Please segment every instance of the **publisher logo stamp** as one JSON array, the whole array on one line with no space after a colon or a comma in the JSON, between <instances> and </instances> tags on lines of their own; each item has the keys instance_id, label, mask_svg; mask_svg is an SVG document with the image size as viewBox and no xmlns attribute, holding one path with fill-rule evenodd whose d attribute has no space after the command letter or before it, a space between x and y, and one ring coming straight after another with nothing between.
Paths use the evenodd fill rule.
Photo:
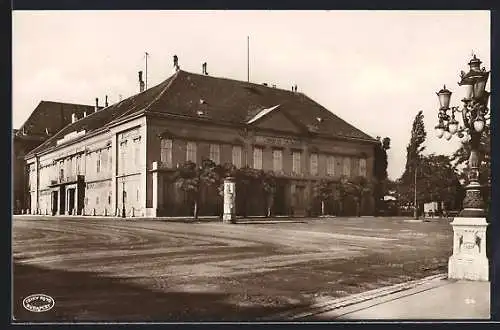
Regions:
<instances>
[{"instance_id":1,"label":"publisher logo stamp","mask_svg":"<svg viewBox=\"0 0 500 330\"><path fill-rule=\"evenodd\" d=\"M44 312L48 311L54 307L55 303L54 299L51 297L47 295L43 294L33 294L23 299L23 307L27 310L33 312Z\"/></svg>"}]
</instances>

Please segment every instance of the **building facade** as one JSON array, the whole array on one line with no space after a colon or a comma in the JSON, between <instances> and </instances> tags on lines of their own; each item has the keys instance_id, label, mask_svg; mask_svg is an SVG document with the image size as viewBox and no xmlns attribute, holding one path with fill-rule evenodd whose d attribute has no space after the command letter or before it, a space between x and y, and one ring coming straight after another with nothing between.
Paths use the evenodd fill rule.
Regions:
<instances>
[{"instance_id":1,"label":"building facade","mask_svg":"<svg viewBox=\"0 0 500 330\"><path fill-rule=\"evenodd\" d=\"M26 209L30 209L30 197L27 193L28 189L28 174L24 157L27 154L77 118L85 116L88 113L95 111L94 106L48 101L41 101L23 125L18 129L14 129L12 138L13 144L12 167L13 189L13 204L14 213L20 213Z\"/></svg>"},{"instance_id":2,"label":"building facade","mask_svg":"<svg viewBox=\"0 0 500 330\"><path fill-rule=\"evenodd\" d=\"M186 160L198 163L207 158L218 164L230 163L239 168L246 167L273 172L277 180L273 213L279 215L306 215L313 202L312 187L316 181L327 178L337 182L342 176L349 177L363 176L371 180L373 169L375 140L344 121L303 94L246 82L195 74L179 70L165 81L156 86L90 114L69 125L31 152L25 157L29 168L29 187L31 213L46 214L65 214L147 216L182 216L191 214L191 202L175 185L175 172ZM258 192L246 194L245 201L238 199L238 186L236 192L237 214L254 215L265 215L264 201ZM215 190L203 192L200 215L221 215L222 199ZM373 200L369 198L362 203L364 215L373 213Z\"/></svg>"}]
</instances>

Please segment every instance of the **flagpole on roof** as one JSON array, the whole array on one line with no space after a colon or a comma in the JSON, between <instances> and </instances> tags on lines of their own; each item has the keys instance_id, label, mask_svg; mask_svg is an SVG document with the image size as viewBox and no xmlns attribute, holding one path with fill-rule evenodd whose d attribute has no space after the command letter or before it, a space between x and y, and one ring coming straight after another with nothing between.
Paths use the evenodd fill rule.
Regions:
<instances>
[{"instance_id":1,"label":"flagpole on roof","mask_svg":"<svg viewBox=\"0 0 500 330\"><path fill-rule=\"evenodd\" d=\"M249 36L247 36L247 82L249 82Z\"/></svg>"},{"instance_id":2,"label":"flagpole on roof","mask_svg":"<svg viewBox=\"0 0 500 330\"><path fill-rule=\"evenodd\" d=\"M148 52L145 52L145 89L147 89L148 83L147 85L148 76L147 61L149 54Z\"/></svg>"}]
</instances>

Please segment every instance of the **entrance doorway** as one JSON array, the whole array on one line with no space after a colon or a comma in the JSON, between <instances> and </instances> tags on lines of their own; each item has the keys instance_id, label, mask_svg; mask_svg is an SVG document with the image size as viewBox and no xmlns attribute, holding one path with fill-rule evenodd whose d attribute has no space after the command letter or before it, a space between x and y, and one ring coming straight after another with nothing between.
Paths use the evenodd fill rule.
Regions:
<instances>
[{"instance_id":1,"label":"entrance doorway","mask_svg":"<svg viewBox=\"0 0 500 330\"><path fill-rule=\"evenodd\" d=\"M76 214L75 197L75 190L73 187L72 189L68 189L68 212L70 215L74 215Z\"/></svg>"},{"instance_id":2,"label":"entrance doorway","mask_svg":"<svg viewBox=\"0 0 500 330\"><path fill-rule=\"evenodd\" d=\"M305 195L305 186L296 186L295 199L294 215L303 216L307 215L306 214Z\"/></svg>"},{"instance_id":3,"label":"entrance doorway","mask_svg":"<svg viewBox=\"0 0 500 330\"><path fill-rule=\"evenodd\" d=\"M286 182L283 180L278 180L276 183L276 190L274 198L273 210L273 214L278 215L284 215L286 214L285 205L285 196Z\"/></svg>"},{"instance_id":4,"label":"entrance doorway","mask_svg":"<svg viewBox=\"0 0 500 330\"><path fill-rule=\"evenodd\" d=\"M56 191L52 191L51 195L51 209L52 215L56 215L58 210L58 192Z\"/></svg>"},{"instance_id":5,"label":"entrance doorway","mask_svg":"<svg viewBox=\"0 0 500 330\"><path fill-rule=\"evenodd\" d=\"M60 215L64 215L66 208L65 206L66 202L66 195L65 190L62 186L60 190L59 203L59 213Z\"/></svg>"}]
</instances>

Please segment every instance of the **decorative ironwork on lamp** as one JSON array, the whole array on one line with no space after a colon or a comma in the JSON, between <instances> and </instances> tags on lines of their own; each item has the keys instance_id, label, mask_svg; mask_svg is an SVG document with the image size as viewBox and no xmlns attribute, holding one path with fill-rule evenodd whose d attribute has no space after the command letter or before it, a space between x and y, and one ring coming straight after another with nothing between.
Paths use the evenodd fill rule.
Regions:
<instances>
[{"instance_id":1,"label":"decorative ironwork on lamp","mask_svg":"<svg viewBox=\"0 0 500 330\"><path fill-rule=\"evenodd\" d=\"M449 141L455 134L463 144L469 144L471 150L468 163L469 170L468 175L469 183L466 187L466 195L463 204L463 209L459 216L466 217L481 217L485 215L484 202L481 196L479 177L479 166L481 162L480 140L488 119L487 116L489 112L488 103L490 93L485 90L486 85L490 72L483 68L479 68L482 62L474 55L468 64L470 68L468 74L461 70L461 80L457 85L465 87L465 96L462 100L464 106L460 107L450 107L450 103L452 92L448 90L445 85L440 91L436 93L439 99L440 107L438 111L438 123L435 128L435 133L438 138L444 138ZM455 113L462 113L462 126L455 117Z\"/></svg>"}]
</instances>

